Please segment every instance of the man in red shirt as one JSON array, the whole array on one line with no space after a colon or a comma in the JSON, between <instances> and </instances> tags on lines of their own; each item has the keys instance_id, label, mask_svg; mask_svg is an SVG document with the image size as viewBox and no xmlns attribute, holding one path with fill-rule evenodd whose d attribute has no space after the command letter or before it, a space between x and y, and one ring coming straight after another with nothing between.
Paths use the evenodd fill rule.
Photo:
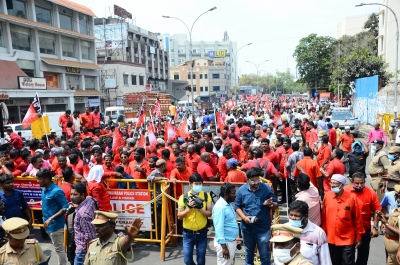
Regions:
<instances>
[{"instance_id":1,"label":"man in red shirt","mask_svg":"<svg viewBox=\"0 0 400 265\"><path fill-rule=\"evenodd\" d=\"M296 166L293 172L293 176L298 177L300 173L303 173L309 176L310 180L313 184L313 185L319 189L319 192L321 196L323 193L323 182L321 176L320 168L315 160L312 159L313 154L311 148L306 147L304 150L304 158L296 163Z\"/></svg>"},{"instance_id":2,"label":"man in red shirt","mask_svg":"<svg viewBox=\"0 0 400 265\"><path fill-rule=\"evenodd\" d=\"M130 162L126 171L127 174L131 176L135 179L147 179L147 176L151 173L150 171L150 167L148 161L144 160L145 154L145 149L140 147L139 147L135 149L134 154L134 161ZM148 189L148 183L146 182L137 182L136 185L138 189Z\"/></svg>"},{"instance_id":3,"label":"man in red shirt","mask_svg":"<svg viewBox=\"0 0 400 265\"><path fill-rule=\"evenodd\" d=\"M270 161L276 168L279 164L279 156L278 156L270 145L270 140L266 138L263 138L261 141L261 148L263 152L263 156L262 158L268 161Z\"/></svg>"},{"instance_id":4,"label":"man in red shirt","mask_svg":"<svg viewBox=\"0 0 400 265\"><path fill-rule=\"evenodd\" d=\"M333 129L333 125L330 123L327 124L328 128L328 135L329 143L331 144L332 148L335 148L336 144L337 146L337 141L336 136L337 138L336 131L337 130Z\"/></svg>"},{"instance_id":5,"label":"man in red shirt","mask_svg":"<svg viewBox=\"0 0 400 265\"><path fill-rule=\"evenodd\" d=\"M330 178L335 174L337 174L344 175L345 171L345 167L341 160L343 156L343 152L341 149L337 148L332 152L333 160L329 162L328 166L327 166L325 171L324 167L319 168L321 173L324 177L324 191L326 192L330 190L331 189L330 182Z\"/></svg>"},{"instance_id":6,"label":"man in red shirt","mask_svg":"<svg viewBox=\"0 0 400 265\"><path fill-rule=\"evenodd\" d=\"M237 159L233 158L232 158L227 161L227 166L229 169L229 171L225 180L225 182L231 182L245 183L247 182L247 178L245 173L244 172L237 169L239 162Z\"/></svg>"},{"instance_id":7,"label":"man in red shirt","mask_svg":"<svg viewBox=\"0 0 400 265\"><path fill-rule=\"evenodd\" d=\"M193 173L197 173L197 167L201 160L200 156L195 153L195 145L191 144L187 147L188 159L190 163L190 167L192 168Z\"/></svg>"},{"instance_id":8,"label":"man in red shirt","mask_svg":"<svg viewBox=\"0 0 400 265\"><path fill-rule=\"evenodd\" d=\"M331 181L332 190L327 192L324 197L322 209L322 228L326 232L332 264L354 264L355 256L355 248L360 248L362 236L365 232L363 225L363 221L359 204L356 196L343 188L346 184L346 177L336 174L332 176Z\"/></svg>"},{"instance_id":9,"label":"man in red shirt","mask_svg":"<svg viewBox=\"0 0 400 265\"><path fill-rule=\"evenodd\" d=\"M95 110L91 113L93 118L93 128L94 130L99 129L100 129L101 113L100 115L99 108L97 107L95 107Z\"/></svg>"},{"instance_id":10,"label":"man in red shirt","mask_svg":"<svg viewBox=\"0 0 400 265\"><path fill-rule=\"evenodd\" d=\"M377 211L381 211L382 208L378 200L378 198L374 190L369 187L365 186L365 178L363 173L357 172L353 174L352 181L353 185L346 186L345 189L351 193L355 194L358 199L360 209L362 213L363 225L366 232L362 235L362 243L360 247L357 252L358 252L356 261L356 265L368 264L368 260L370 248L370 244L371 238L378 237L378 217L376 213ZM373 225L371 230L371 219L373 216Z\"/></svg>"},{"instance_id":11,"label":"man in red shirt","mask_svg":"<svg viewBox=\"0 0 400 265\"><path fill-rule=\"evenodd\" d=\"M311 149L314 149L315 143L317 143L318 140L317 131L314 127L314 124L311 120L309 123L308 121L307 127L306 138L306 142Z\"/></svg>"},{"instance_id":12,"label":"man in red shirt","mask_svg":"<svg viewBox=\"0 0 400 265\"><path fill-rule=\"evenodd\" d=\"M123 176L121 173L117 172L114 171L114 167L112 163L112 156L107 154L107 155L104 156L104 162L103 167L104 173L102 178L103 180L108 178L110 179L123 178ZM108 182L108 188L112 189L116 189L118 187L118 183L116 182Z\"/></svg>"},{"instance_id":13,"label":"man in red shirt","mask_svg":"<svg viewBox=\"0 0 400 265\"><path fill-rule=\"evenodd\" d=\"M68 121L73 121L72 117L70 116L71 112L70 110L66 110L64 114L59 117L58 124L62 129L62 135L64 136L64 140L67 139L67 134L66 136L67 129L67 125Z\"/></svg>"},{"instance_id":14,"label":"man in red shirt","mask_svg":"<svg viewBox=\"0 0 400 265\"><path fill-rule=\"evenodd\" d=\"M347 159L348 155L348 153L351 153L352 151L352 145L354 141L354 137L350 132L350 126L345 126L345 133L341 135L337 144L337 147L339 147L341 143L342 145L342 149L344 153L343 159ZM347 162L345 166L346 168L346 173L350 172L349 171L349 165Z\"/></svg>"},{"instance_id":15,"label":"man in red shirt","mask_svg":"<svg viewBox=\"0 0 400 265\"><path fill-rule=\"evenodd\" d=\"M328 138L327 136L323 136L321 140L322 141L322 145L321 146L318 150L314 149L313 151L316 156L317 154L317 160L318 164L320 167L324 167L329 161L331 156L331 152L330 148L328 144Z\"/></svg>"},{"instance_id":16,"label":"man in red shirt","mask_svg":"<svg viewBox=\"0 0 400 265\"><path fill-rule=\"evenodd\" d=\"M176 180L184 181L188 181L191 174L192 176L193 172L191 168L191 167L186 166L185 159L184 157L177 157L175 161L176 166L177 167L172 170L170 177L170 181L174 183L176 183ZM183 193L183 186L182 184L175 184L175 198L178 199Z\"/></svg>"},{"instance_id":17,"label":"man in red shirt","mask_svg":"<svg viewBox=\"0 0 400 265\"><path fill-rule=\"evenodd\" d=\"M280 173L276 169L274 165L270 162L263 159L263 153L261 149L262 148L257 147L252 150L255 159L248 162L244 165L241 168L242 171L246 171L253 167L259 168L263 168L267 172L268 178L268 179L272 179L273 177L278 178L280 177Z\"/></svg>"},{"instance_id":18,"label":"man in red shirt","mask_svg":"<svg viewBox=\"0 0 400 265\"><path fill-rule=\"evenodd\" d=\"M251 140L249 139L244 139L242 142L242 149L239 154L239 160L240 164L244 164L248 162L249 158L248 159L248 155L250 148Z\"/></svg>"},{"instance_id":19,"label":"man in red shirt","mask_svg":"<svg viewBox=\"0 0 400 265\"><path fill-rule=\"evenodd\" d=\"M205 152L200 155L201 160L197 167L197 173L201 175L204 181L218 181L218 177L214 176L213 171L210 165L209 166L210 159L211 159L209 154Z\"/></svg>"},{"instance_id":20,"label":"man in red shirt","mask_svg":"<svg viewBox=\"0 0 400 265\"><path fill-rule=\"evenodd\" d=\"M228 159L232 158L233 154L232 149L227 147L225 147L223 151L223 156L220 157L218 163L218 168L220 176L220 182L225 182L228 172L227 168L226 163Z\"/></svg>"},{"instance_id":21,"label":"man in red shirt","mask_svg":"<svg viewBox=\"0 0 400 265\"><path fill-rule=\"evenodd\" d=\"M291 139L287 138L284 138L282 148L282 153L279 168L281 180L283 179L283 181L279 181L280 190L282 191L282 198L278 203L282 204L283 203L287 203L286 198L286 194L288 191L289 204L291 201L291 197L292 199L290 187L287 191L286 189L289 185L288 183L289 173L286 168L286 163L289 156L293 153L293 149L291 147Z\"/></svg>"},{"instance_id":22,"label":"man in red shirt","mask_svg":"<svg viewBox=\"0 0 400 265\"><path fill-rule=\"evenodd\" d=\"M232 146L232 151L236 156L240 156L239 155L241 149L241 146L239 142L235 140L235 134L233 133L231 133L229 139L225 141L225 145L226 143L230 143Z\"/></svg>"},{"instance_id":23,"label":"man in red shirt","mask_svg":"<svg viewBox=\"0 0 400 265\"><path fill-rule=\"evenodd\" d=\"M82 123L82 127L83 126L87 128L87 130L92 131L93 129L93 118L92 113L91 113L89 108L87 107L86 106L85 113L81 114Z\"/></svg>"},{"instance_id":24,"label":"man in red shirt","mask_svg":"<svg viewBox=\"0 0 400 265\"><path fill-rule=\"evenodd\" d=\"M23 146L23 141L21 137L13 131L11 127L7 127L6 131L10 138L10 142L16 150L17 149L21 149Z\"/></svg>"}]
</instances>

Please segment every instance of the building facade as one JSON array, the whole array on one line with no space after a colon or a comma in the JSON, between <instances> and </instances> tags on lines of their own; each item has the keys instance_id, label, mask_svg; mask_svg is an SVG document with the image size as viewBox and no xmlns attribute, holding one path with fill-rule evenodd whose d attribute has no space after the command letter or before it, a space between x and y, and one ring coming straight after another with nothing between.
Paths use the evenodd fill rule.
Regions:
<instances>
[{"instance_id":1,"label":"building facade","mask_svg":"<svg viewBox=\"0 0 400 265\"><path fill-rule=\"evenodd\" d=\"M229 66L228 77L232 86L237 85L238 75L237 66L237 59L236 55L237 49L237 43L232 41L192 41L192 54L193 60L201 59L210 60L217 62L223 62ZM185 62L190 61L190 42L186 34L176 34L174 35L164 34L161 39L165 50L169 52L170 64L172 66L176 66Z\"/></svg>"},{"instance_id":2,"label":"building facade","mask_svg":"<svg viewBox=\"0 0 400 265\"><path fill-rule=\"evenodd\" d=\"M341 38L345 35L349 36L353 36L363 31L365 22L369 19L369 14L364 14L362 15L345 17L345 19L338 23L337 28L337 38Z\"/></svg>"},{"instance_id":3,"label":"building facade","mask_svg":"<svg viewBox=\"0 0 400 265\"><path fill-rule=\"evenodd\" d=\"M96 62L95 43L93 28L93 19L95 15L89 8L68 0L0 0L0 64L4 68L0 73L0 80L9 80L9 82L0 83L0 93L8 108L10 115L15 122L21 122L37 91L40 98L43 112L51 112L77 109L83 111L86 106L94 107L99 105L102 94L99 90L99 67ZM29 89L18 89L17 76L24 76L44 78L46 83L47 90L36 91Z\"/></svg>"}]
</instances>

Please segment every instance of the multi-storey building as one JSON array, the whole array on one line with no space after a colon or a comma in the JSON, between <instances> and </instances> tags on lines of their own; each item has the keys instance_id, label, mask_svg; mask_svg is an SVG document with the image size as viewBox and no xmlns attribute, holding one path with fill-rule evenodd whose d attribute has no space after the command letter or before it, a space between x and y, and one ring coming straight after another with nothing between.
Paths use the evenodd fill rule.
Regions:
<instances>
[{"instance_id":1,"label":"multi-storey building","mask_svg":"<svg viewBox=\"0 0 400 265\"><path fill-rule=\"evenodd\" d=\"M95 41L93 26L93 18L95 14L87 7L68 0L0 0L0 95L0 100L5 101L13 121L20 122L37 92L41 100L42 110L46 112L71 110L78 109L83 111L86 106L99 106L102 94L99 90L99 67L96 62ZM47 90L36 90L23 87L19 89L18 76L26 76L38 78L33 80L41 84Z\"/></svg>"}]
</instances>

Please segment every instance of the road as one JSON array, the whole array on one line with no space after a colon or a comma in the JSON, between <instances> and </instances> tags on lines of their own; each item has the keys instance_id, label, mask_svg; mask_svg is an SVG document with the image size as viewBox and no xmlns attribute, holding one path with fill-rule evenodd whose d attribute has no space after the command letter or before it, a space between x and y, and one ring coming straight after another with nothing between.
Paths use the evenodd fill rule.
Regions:
<instances>
[{"instance_id":1,"label":"road","mask_svg":"<svg viewBox=\"0 0 400 265\"><path fill-rule=\"evenodd\" d=\"M156 244L148 243L135 243L133 248L135 255L134 261L131 263L137 265L169 265L184 264L183 259L183 251L182 246L174 247L168 246L166 250L166 257L165 262L161 261L159 257L160 255L159 248ZM383 242L383 237L381 234L379 237L371 240L369 260L368 264L373 265L379 265L386 264L385 259L385 250ZM52 255L51 259L49 264L54 265L58 264L56 255L53 246L49 240L45 241L42 240L38 229L33 229L31 236L39 240L41 246L45 252L46 255ZM213 245L213 241L210 240L207 248L206 259L207 264L216 264L215 258L216 254ZM284 223L287 221L286 212L286 207L281 207L280 211L281 215L281 222ZM244 264L244 260L241 259L239 255L243 253L243 247L241 251L237 251L235 264ZM367 160L367 166L370 161L370 156ZM369 178L367 178L367 184L369 187Z\"/></svg>"}]
</instances>

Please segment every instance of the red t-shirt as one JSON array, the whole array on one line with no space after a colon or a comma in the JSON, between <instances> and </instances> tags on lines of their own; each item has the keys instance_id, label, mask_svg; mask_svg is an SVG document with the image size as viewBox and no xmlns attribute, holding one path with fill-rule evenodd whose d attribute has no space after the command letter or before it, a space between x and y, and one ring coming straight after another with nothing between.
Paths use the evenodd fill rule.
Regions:
<instances>
[{"instance_id":1,"label":"red t-shirt","mask_svg":"<svg viewBox=\"0 0 400 265\"><path fill-rule=\"evenodd\" d=\"M211 166L207 163L201 160L197 167L197 173L201 175L204 181L209 181L209 178L214 176L213 173Z\"/></svg>"}]
</instances>

